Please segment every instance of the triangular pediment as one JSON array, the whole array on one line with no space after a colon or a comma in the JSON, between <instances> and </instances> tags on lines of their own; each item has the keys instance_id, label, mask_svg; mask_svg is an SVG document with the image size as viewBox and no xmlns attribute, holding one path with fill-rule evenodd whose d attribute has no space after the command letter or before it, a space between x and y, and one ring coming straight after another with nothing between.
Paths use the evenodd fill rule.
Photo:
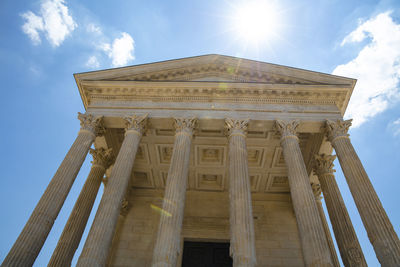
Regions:
<instances>
[{"instance_id":1,"label":"triangular pediment","mask_svg":"<svg viewBox=\"0 0 400 267\"><path fill-rule=\"evenodd\" d=\"M205 55L203 56L193 57L146 64L131 66L120 68L76 74L77 80L106 81L182 81L205 82L240 82L278 84L295 84L312 85L335 84L352 84L355 80L347 78L305 70L245 59L219 55Z\"/></svg>"}]
</instances>

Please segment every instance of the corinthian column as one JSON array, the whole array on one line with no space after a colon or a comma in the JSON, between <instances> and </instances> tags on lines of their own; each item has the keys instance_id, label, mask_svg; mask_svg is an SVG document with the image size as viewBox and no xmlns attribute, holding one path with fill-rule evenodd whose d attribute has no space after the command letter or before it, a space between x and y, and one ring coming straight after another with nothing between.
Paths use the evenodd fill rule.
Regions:
<instances>
[{"instance_id":1,"label":"corinthian column","mask_svg":"<svg viewBox=\"0 0 400 267\"><path fill-rule=\"evenodd\" d=\"M331 258L334 266L336 267L340 267L340 264L337 255L336 251L331 234L322 205L321 198L322 200L321 193L321 188L320 184L312 183L311 182L311 186L315 197L315 202L316 200L318 210L323 226L327 240L328 244L331 254Z\"/></svg>"},{"instance_id":2,"label":"corinthian column","mask_svg":"<svg viewBox=\"0 0 400 267\"><path fill-rule=\"evenodd\" d=\"M333 161L337 157L323 154L321 155L315 155L314 167L314 171L317 175L321 184L321 188L324 195L326 204L339 249L343 262L346 267L367 266L365 259L358 240L343 200L333 174L334 171L333 166Z\"/></svg>"},{"instance_id":3,"label":"corinthian column","mask_svg":"<svg viewBox=\"0 0 400 267\"><path fill-rule=\"evenodd\" d=\"M306 266L314 266L333 267L329 248L319 213L310 184L309 179L299 145L299 140L296 134L296 129L299 124L297 120L288 122L277 120L275 126L277 130L281 133L281 145L283 148L284 159L288 170L288 177L291 195L302 245L303 254Z\"/></svg>"},{"instance_id":4,"label":"corinthian column","mask_svg":"<svg viewBox=\"0 0 400 267\"><path fill-rule=\"evenodd\" d=\"M254 228L250 184L248 169L248 159L246 141L247 128L249 120L241 120L227 119L225 120L229 143L229 169L230 187L229 191L230 203L230 252L233 262L233 267L251 267L255 266L256 262Z\"/></svg>"},{"instance_id":5,"label":"corinthian column","mask_svg":"<svg viewBox=\"0 0 400 267\"><path fill-rule=\"evenodd\" d=\"M361 162L350 141L349 135L347 134L348 130L351 125L351 120L344 121L339 120L335 121L326 121L327 136L335 150L344 174L357 207L364 225L368 234L369 239L373 246L378 259L382 266L389 267L400 266L400 241L377 195Z\"/></svg>"},{"instance_id":6,"label":"corinthian column","mask_svg":"<svg viewBox=\"0 0 400 267\"><path fill-rule=\"evenodd\" d=\"M171 162L167 178L163 204L163 211L161 214L158 232L153 254L153 258L152 267L176 267L177 261L180 250L180 238L184 212L186 191L189 167L189 162L191 142L196 121L194 118L186 119L175 119L176 134Z\"/></svg>"},{"instance_id":7,"label":"corinthian column","mask_svg":"<svg viewBox=\"0 0 400 267\"><path fill-rule=\"evenodd\" d=\"M68 194L73 183L85 159L89 149L97 135L103 134L104 130L102 126L102 117L96 118L89 114L84 114L78 113L78 119L80 120L81 128L78 135L60 166L50 182L18 238L3 262L1 266L16 266L20 267L27 266L32 266L38 255Z\"/></svg>"},{"instance_id":8,"label":"corinthian column","mask_svg":"<svg viewBox=\"0 0 400 267\"><path fill-rule=\"evenodd\" d=\"M90 230L81 255L78 260L77 266L105 266L110 246L113 238L123 199L125 195L131 175L133 165L138 147L143 133L146 120L146 116L132 116L125 118L126 126L125 137L112 170L97 211L94 221Z\"/></svg>"},{"instance_id":9,"label":"corinthian column","mask_svg":"<svg viewBox=\"0 0 400 267\"><path fill-rule=\"evenodd\" d=\"M48 265L52 267L65 266L70 266L74 255L80 241L85 228L102 180L105 172L113 162L113 158L111 149L98 148L100 149L90 149L90 153L92 154L93 158L91 170L72 211L55 249Z\"/></svg>"}]
</instances>

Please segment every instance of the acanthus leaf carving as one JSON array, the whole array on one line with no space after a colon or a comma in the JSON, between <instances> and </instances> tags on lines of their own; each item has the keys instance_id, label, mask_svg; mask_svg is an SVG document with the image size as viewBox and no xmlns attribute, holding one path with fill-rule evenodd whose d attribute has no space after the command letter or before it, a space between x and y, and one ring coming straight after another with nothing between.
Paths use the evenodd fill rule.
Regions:
<instances>
[{"instance_id":1,"label":"acanthus leaf carving","mask_svg":"<svg viewBox=\"0 0 400 267\"><path fill-rule=\"evenodd\" d=\"M95 135L96 136L100 136L104 135L105 131L105 129L103 123L103 116L100 116L96 117L91 114L86 114L88 113L83 114L79 112L78 113L78 118L80 121L81 130L85 130L89 131Z\"/></svg>"},{"instance_id":2,"label":"acanthus leaf carving","mask_svg":"<svg viewBox=\"0 0 400 267\"><path fill-rule=\"evenodd\" d=\"M237 135L241 135L246 136L247 134L248 125L250 120L248 119L240 119L226 118L225 121L225 130L227 135L230 136L237 134Z\"/></svg>"},{"instance_id":3,"label":"acanthus leaf carving","mask_svg":"<svg viewBox=\"0 0 400 267\"><path fill-rule=\"evenodd\" d=\"M275 131L279 132L281 135L281 140L283 140L288 137L294 137L298 139L297 134L297 127L299 126L300 122L299 120L283 121L285 120L276 120L274 125Z\"/></svg>"},{"instance_id":4,"label":"acanthus leaf carving","mask_svg":"<svg viewBox=\"0 0 400 267\"><path fill-rule=\"evenodd\" d=\"M318 183L311 182L311 187L316 200L320 200L322 199L321 192L322 192L321 189L321 185Z\"/></svg>"},{"instance_id":5,"label":"acanthus leaf carving","mask_svg":"<svg viewBox=\"0 0 400 267\"><path fill-rule=\"evenodd\" d=\"M197 119L193 117L191 118L174 118L174 126L176 130L176 133L186 133L190 135L192 135L197 124Z\"/></svg>"},{"instance_id":6,"label":"acanthus leaf carving","mask_svg":"<svg viewBox=\"0 0 400 267\"><path fill-rule=\"evenodd\" d=\"M348 138L349 136L348 131L350 127L352 124L352 119L348 119L350 120L335 120L337 121L326 120L326 126L325 128L328 139L331 142L338 138Z\"/></svg>"},{"instance_id":7,"label":"acanthus leaf carving","mask_svg":"<svg viewBox=\"0 0 400 267\"><path fill-rule=\"evenodd\" d=\"M146 114L141 116L135 115L133 115L124 117L125 123L125 131L131 131L131 130L141 133L139 134L143 134L145 132L147 124L147 120L148 114Z\"/></svg>"},{"instance_id":8,"label":"acanthus leaf carving","mask_svg":"<svg viewBox=\"0 0 400 267\"><path fill-rule=\"evenodd\" d=\"M336 155L332 155L322 154L320 155L316 154L315 156L314 154L313 168L314 172L319 176L327 174L334 174L332 173L336 171L332 168L334 167L333 161L336 159Z\"/></svg>"},{"instance_id":9,"label":"acanthus leaf carving","mask_svg":"<svg viewBox=\"0 0 400 267\"><path fill-rule=\"evenodd\" d=\"M103 166L106 169L108 169L113 163L115 159L112 153L112 149L111 148L107 149L103 148L93 149L90 148L89 152L93 157L93 159L92 164L95 165L95 164Z\"/></svg>"}]
</instances>

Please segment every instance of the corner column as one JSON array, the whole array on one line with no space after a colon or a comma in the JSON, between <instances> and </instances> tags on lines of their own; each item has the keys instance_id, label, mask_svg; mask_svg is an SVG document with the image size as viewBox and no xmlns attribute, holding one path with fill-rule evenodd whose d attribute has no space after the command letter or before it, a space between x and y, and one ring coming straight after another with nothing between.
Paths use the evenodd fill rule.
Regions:
<instances>
[{"instance_id":1,"label":"corner column","mask_svg":"<svg viewBox=\"0 0 400 267\"><path fill-rule=\"evenodd\" d=\"M159 227L153 254L152 267L176 267L180 249L180 240L182 224L184 215L185 199L188 176L191 142L196 121L194 118L176 118L175 123L176 133L171 162L167 178L162 211L160 219Z\"/></svg>"},{"instance_id":2,"label":"corner column","mask_svg":"<svg viewBox=\"0 0 400 267\"><path fill-rule=\"evenodd\" d=\"M146 120L146 116L133 116L125 118L126 126L125 137L117 157L108 182L99 205L94 221L90 230L82 252L78 260L77 266L83 267L92 266L105 266L110 246L112 241L121 207L123 199L127 190L128 184L131 177L132 170L137 150L143 133Z\"/></svg>"},{"instance_id":3,"label":"corner column","mask_svg":"<svg viewBox=\"0 0 400 267\"><path fill-rule=\"evenodd\" d=\"M389 267L400 266L400 241L375 191L367 174L350 141L348 130L351 125L351 120L341 121L343 120L331 121L327 120L326 124L327 136L335 150L344 174L364 225L368 234L369 239L374 248L377 257L382 266Z\"/></svg>"},{"instance_id":4,"label":"corner column","mask_svg":"<svg viewBox=\"0 0 400 267\"><path fill-rule=\"evenodd\" d=\"M103 177L105 172L113 162L114 158L113 158L111 149L98 148L100 149L90 149L90 153L92 154L93 158L91 170L70 215L48 265L49 267L70 266L75 252L78 247L89 217Z\"/></svg>"},{"instance_id":5,"label":"corner column","mask_svg":"<svg viewBox=\"0 0 400 267\"><path fill-rule=\"evenodd\" d=\"M335 160L336 156L322 154L320 155L315 155L314 166L314 171L317 175L321 184L321 188L324 195L327 208L341 256L344 264L346 267L367 266L364 256L357 237L348 213L343 200L334 176L333 161Z\"/></svg>"},{"instance_id":6,"label":"corner column","mask_svg":"<svg viewBox=\"0 0 400 267\"><path fill-rule=\"evenodd\" d=\"M333 265L329 248L322 223L314 197L311 187L305 164L302 156L299 144L299 140L296 134L296 130L299 124L297 120L287 122L287 121L276 120L275 128L281 133L281 145L283 148L284 159L288 170L288 177L291 195L302 245L303 254L306 266L332 267Z\"/></svg>"},{"instance_id":7,"label":"corner column","mask_svg":"<svg viewBox=\"0 0 400 267\"><path fill-rule=\"evenodd\" d=\"M229 138L229 172L230 186L229 190L230 204L230 252L233 262L233 267L253 267L256 263L255 240L250 186L250 182L248 170L248 159L246 143L246 137L248 124L249 120L237 120L229 118L225 120L228 138Z\"/></svg>"},{"instance_id":8,"label":"corner column","mask_svg":"<svg viewBox=\"0 0 400 267\"><path fill-rule=\"evenodd\" d=\"M43 194L18 238L4 260L1 266L16 266L21 267L28 266L32 266L36 259L48 235L77 175L96 136L104 134L104 129L102 126L102 117L95 117L89 114L84 114L78 113L78 119L80 120L81 128L78 135L54 176Z\"/></svg>"},{"instance_id":9,"label":"corner column","mask_svg":"<svg viewBox=\"0 0 400 267\"><path fill-rule=\"evenodd\" d=\"M340 267L339 259L338 258L335 247L329 227L326 218L323 208L321 198L322 200L321 192L321 188L320 184L312 183L311 182L311 186L315 197L315 199L319 213L324 229L326 237L331 254L332 261L334 266L336 267Z\"/></svg>"}]
</instances>

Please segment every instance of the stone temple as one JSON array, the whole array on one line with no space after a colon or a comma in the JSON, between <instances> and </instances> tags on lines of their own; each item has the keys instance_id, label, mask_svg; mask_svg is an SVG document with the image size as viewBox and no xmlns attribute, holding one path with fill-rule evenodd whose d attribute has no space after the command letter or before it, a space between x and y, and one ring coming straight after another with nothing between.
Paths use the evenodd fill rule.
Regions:
<instances>
[{"instance_id":1,"label":"stone temple","mask_svg":"<svg viewBox=\"0 0 400 267\"><path fill-rule=\"evenodd\" d=\"M76 139L1 266L31 266L39 253L88 152L93 156L92 167L51 258L48 266L69 266L80 241L85 243L76 266L192 267L313 266L340 266L340 260L346 266L368 266L334 177L333 161L337 156L371 243L382 266L400 266L400 244L399 239L353 147L348 132L352 120L342 119L357 80L327 74L221 55L206 55L161 62L75 74L75 79L87 113L78 115L81 127ZM92 225L85 226L102 182L104 191ZM335 250L321 202L321 191L324 198L339 251ZM87 239L80 240L85 227L91 227Z\"/></svg>"}]
</instances>

